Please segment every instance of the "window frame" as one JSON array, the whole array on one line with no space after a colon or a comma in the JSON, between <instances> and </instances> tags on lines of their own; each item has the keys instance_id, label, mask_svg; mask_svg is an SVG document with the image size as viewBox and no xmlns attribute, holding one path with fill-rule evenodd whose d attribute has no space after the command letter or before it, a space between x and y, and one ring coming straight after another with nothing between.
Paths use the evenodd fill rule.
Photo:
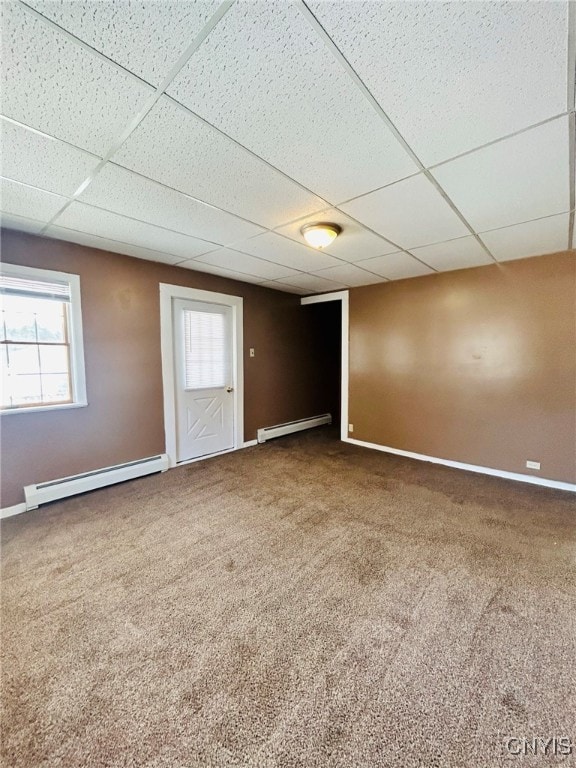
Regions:
<instances>
[{"instance_id":1,"label":"window frame","mask_svg":"<svg viewBox=\"0 0 576 768\"><path fill-rule=\"evenodd\" d=\"M68 323L71 391L72 398L70 402L49 404L17 406L6 408L0 406L0 416L27 413L34 413L85 407L89 404L87 400L81 302L80 277L75 274L33 267L23 266L1 262L0 267L0 275L15 277L46 282L67 282L70 287L70 301L68 305Z\"/></svg>"}]
</instances>

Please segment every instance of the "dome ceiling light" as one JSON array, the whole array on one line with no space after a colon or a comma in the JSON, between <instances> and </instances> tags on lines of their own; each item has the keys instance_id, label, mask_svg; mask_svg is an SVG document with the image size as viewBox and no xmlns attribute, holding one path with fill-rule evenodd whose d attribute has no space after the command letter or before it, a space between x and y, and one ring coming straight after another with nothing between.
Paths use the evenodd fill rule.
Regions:
<instances>
[{"instance_id":1,"label":"dome ceiling light","mask_svg":"<svg viewBox=\"0 0 576 768\"><path fill-rule=\"evenodd\" d=\"M314 223L303 226L300 231L308 244L314 248L319 249L323 249L332 243L337 236L341 233L342 229L338 224L321 222L322 223Z\"/></svg>"}]
</instances>

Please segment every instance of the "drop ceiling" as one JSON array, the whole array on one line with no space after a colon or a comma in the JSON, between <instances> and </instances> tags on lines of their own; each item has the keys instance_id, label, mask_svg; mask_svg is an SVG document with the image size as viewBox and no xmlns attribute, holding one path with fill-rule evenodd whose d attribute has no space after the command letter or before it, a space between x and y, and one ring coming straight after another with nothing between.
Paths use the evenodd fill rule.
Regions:
<instances>
[{"instance_id":1,"label":"drop ceiling","mask_svg":"<svg viewBox=\"0 0 576 768\"><path fill-rule=\"evenodd\" d=\"M382 282L537 255L574 247L574 87L576 52L576 8L565 2L362 2L302 1L88 0L5 0L2 4L2 220L4 226L302 294ZM318 220L334 221L344 230L325 251L314 251L303 242L300 226Z\"/></svg>"}]
</instances>

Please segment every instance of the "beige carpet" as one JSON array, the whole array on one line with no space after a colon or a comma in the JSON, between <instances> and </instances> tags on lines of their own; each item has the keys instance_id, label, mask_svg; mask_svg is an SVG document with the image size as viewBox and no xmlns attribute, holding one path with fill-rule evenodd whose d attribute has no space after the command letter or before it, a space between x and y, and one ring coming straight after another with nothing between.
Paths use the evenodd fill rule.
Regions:
<instances>
[{"instance_id":1,"label":"beige carpet","mask_svg":"<svg viewBox=\"0 0 576 768\"><path fill-rule=\"evenodd\" d=\"M506 749L505 738L568 737L576 744L576 608L574 576L576 509L571 495L402 459L342 444L320 430L77 497L3 523L3 765L19 767L135 766L193 768L197 766L393 768L489 768L493 766L574 765L574 755L513 757Z\"/></svg>"}]
</instances>

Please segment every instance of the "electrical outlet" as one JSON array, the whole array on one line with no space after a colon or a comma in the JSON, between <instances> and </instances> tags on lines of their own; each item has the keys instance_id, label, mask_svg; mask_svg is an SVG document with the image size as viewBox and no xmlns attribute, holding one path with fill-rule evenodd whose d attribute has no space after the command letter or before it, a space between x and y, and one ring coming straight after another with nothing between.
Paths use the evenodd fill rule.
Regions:
<instances>
[{"instance_id":1,"label":"electrical outlet","mask_svg":"<svg viewBox=\"0 0 576 768\"><path fill-rule=\"evenodd\" d=\"M530 469L539 470L540 470L541 467L540 462L526 460L526 467Z\"/></svg>"},{"instance_id":2,"label":"electrical outlet","mask_svg":"<svg viewBox=\"0 0 576 768\"><path fill-rule=\"evenodd\" d=\"M255 357L255 350L254 348L250 348L249 350L249 354L251 358Z\"/></svg>"},{"instance_id":3,"label":"electrical outlet","mask_svg":"<svg viewBox=\"0 0 576 768\"><path fill-rule=\"evenodd\" d=\"M353 433L354 429L354 428L353 424L349 424L348 429L349 433Z\"/></svg>"}]
</instances>

